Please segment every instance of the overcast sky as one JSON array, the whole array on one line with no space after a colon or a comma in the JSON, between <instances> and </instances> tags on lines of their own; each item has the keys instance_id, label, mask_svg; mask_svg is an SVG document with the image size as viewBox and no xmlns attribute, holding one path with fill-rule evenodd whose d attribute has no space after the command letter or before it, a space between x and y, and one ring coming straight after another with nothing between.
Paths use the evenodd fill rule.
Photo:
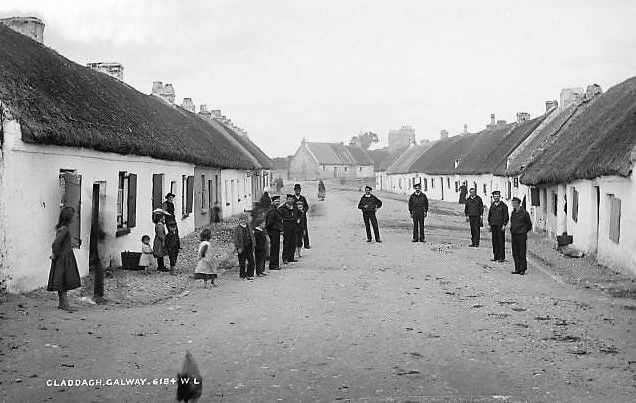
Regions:
<instances>
[{"instance_id":1,"label":"overcast sky","mask_svg":"<svg viewBox=\"0 0 636 403\"><path fill-rule=\"evenodd\" d=\"M37 15L46 22L45 43L66 57L81 64L96 61L118 61L124 65L125 82L148 94L154 81L173 83L179 104L184 96L222 112L247 131L251 138L272 157L293 154L302 138L313 141L345 141L363 131L375 131L386 145L387 131L405 125L413 125L418 139L438 137L441 128L457 134L466 122L470 131L482 130L492 113L510 122L518 111L528 111L533 117L544 112L547 99L557 99L562 88L599 83L604 90L636 74L636 1L537 1L467 1L257 0L174 0L94 1L77 0L1 0L0 15Z\"/></svg>"}]
</instances>

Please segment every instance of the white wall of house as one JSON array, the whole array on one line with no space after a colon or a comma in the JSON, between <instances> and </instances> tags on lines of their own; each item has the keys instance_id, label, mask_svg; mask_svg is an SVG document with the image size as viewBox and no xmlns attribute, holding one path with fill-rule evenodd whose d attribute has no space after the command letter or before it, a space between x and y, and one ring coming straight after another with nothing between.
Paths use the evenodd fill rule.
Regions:
<instances>
[{"instance_id":1,"label":"white wall of house","mask_svg":"<svg viewBox=\"0 0 636 403\"><path fill-rule=\"evenodd\" d=\"M379 172L375 172L375 188L378 190L383 190L388 191L389 185L388 187L387 176L386 171L377 171Z\"/></svg>"},{"instance_id":2,"label":"white wall of house","mask_svg":"<svg viewBox=\"0 0 636 403\"><path fill-rule=\"evenodd\" d=\"M373 165L366 165L362 166L354 166L352 167L354 170L356 179L357 178L370 178L374 177L374 169Z\"/></svg>"},{"instance_id":3,"label":"white wall of house","mask_svg":"<svg viewBox=\"0 0 636 403\"><path fill-rule=\"evenodd\" d=\"M106 237L100 242L99 250L102 263L107 265L111 259L116 264L120 264L120 252L127 250L139 252L142 234L154 235L154 225L151 220L152 204L152 174L163 174L163 195L170 190L171 181L175 183L177 221L182 237L195 229L193 213L186 217L181 216L182 177L194 175L194 164L158 160L146 157L127 156L84 149L22 143L19 124L14 121L4 121L4 129L2 187L0 191L2 195L3 215L0 219L4 224L3 232L6 236L2 252L2 269L9 278L8 287L10 292L22 292L45 286L48 279L51 248L63 193L59 177L60 170L73 170L82 176L81 191L80 232L81 246L74 250L81 276L88 274L89 251L93 195L93 184L100 183L100 226ZM119 176L120 171L137 174L136 225L128 233L117 236L117 207Z\"/></svg>"},{"instance_id":4,"label":"white wall of house","mask_svg":"<svg viewBox=\"0 0 636 403\"><path fill-rule=\"evenodd\" d=\"M221 169L222 198L223 202L221 208L222 217L225 218L241 213L252 208L252 200L251 177L248 177L247 171L230 169Z\"/></svg>"}]
</instances>

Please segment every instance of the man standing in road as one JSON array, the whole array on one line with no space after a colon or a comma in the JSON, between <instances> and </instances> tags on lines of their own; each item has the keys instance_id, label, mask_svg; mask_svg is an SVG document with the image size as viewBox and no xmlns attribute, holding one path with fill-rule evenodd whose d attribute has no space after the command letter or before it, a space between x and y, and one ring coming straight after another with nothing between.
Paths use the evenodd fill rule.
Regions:
<instances>
[{"instance_id":1,"label":"man standing in road","mask_svg":"<svg viewBox=\"0 0 636 403\"><path fill-rule=\"evenodd\" d=\"M301 184L296 183L294 187L294 202L297 204L298 201L302 201L304 208L302 213L304 213L302 219L303 234L302 234L304 246L305 249L310 249L309 238L308 234L307 221L307 214L309 210L309 206L305 197L301 193Z\"/></svg>"},{"instance_id":2,"label":"man standing in road","mask_svg":"<svg viewBox=\"0 0 636 403\"><path fill-rule=\"evenodd\" d=\"M363 220L365 225L367 237L367 242L372 242L371 231L370 225L372 225L376 242L381 243L376 215L375 214L377 210L382 207L382 202L376 196L371 194L372 189L368 184L365 188L365 194L362 196L358 205L358 209L361 209L363 213Z\"/></svg>"},{"instance_id":3,"label":"man standing in road","mask_svg":"<svg viewBox=\"0 0 636 403\"><path fill-rule=\"evenodd\" d=\"M300 222L300 215L298 209L296 208L294 195L288 193L286 200L286 204L282 205L279 210L283 219L283 251L282 256L284 264L297 261L294 257L296 249L297 237L297 227Z\"/></svg>"},{"instance_id":4,"label":"man standing in road","mask_svg":"<svg viewBox=\"0 0 636 403\"><path fill-rule=\"evenodd\" d=\"M494 256L492 261L503 262L505 261L505 228L509 220L509 215L507 205L500 200L501 196L500 191L497 190L492 192L493 200L494 200L490 207L488 214L488 223L491 229L493 253Z\"/></svg>"},{"instance_id":5,"label":"man standing in road","mask_svg":"<svg viewBox=\"0 0 636 403\"><path fill-rule=\"evenodd\" d=\"M520 206L521 202L520 198L514 197L512 200L513 211L510 218L510 228L511 234L512 252L515 266L515 270L511 274L517 274L524 275L527 269L526 251L527 249L527 233L532 229L532 223L528 212Z\"/></svg>"},{"instance_id":6,"label":"man standing in road","mask_svg":"<svg viewBox=\"0 0 636 403\"><path fill-rule=\"evenodd\" d=\"M480 242L480 229L483 225L483 218L484 206L481 198L476 193L475 189L471 187L469 195L465 202L465 212L466 220L470 222L471 239L471 243L470 247L478 247Z\"/></svg>"},{"instance_id":7,"label":"man standing in road","mask_svg":"<svg viewBox=\"0 0 636 403\"><path fill-rule=\"evenodd\" d=\"M421 183L414 184L415 191L409 198L408 206L410 214L413 220L413 235L412 242L425 242L424 227L424 222L428 209L428 200L425 194L421 192Z\"/></svg>"},{"instance_id":8,"label":"man standing in road","mask_svg":"<svg viewBox=\"0 0 636 403\"><path fill-rule=\"evenodd\" d=\"M283 230L283 217L278 209L280 205L280 195L276 195L271 198L271 204L266 214L266 227L270 240L270 247L269 270L280 270L280 241L281 233Z\"/></svg>"}]
</instances>

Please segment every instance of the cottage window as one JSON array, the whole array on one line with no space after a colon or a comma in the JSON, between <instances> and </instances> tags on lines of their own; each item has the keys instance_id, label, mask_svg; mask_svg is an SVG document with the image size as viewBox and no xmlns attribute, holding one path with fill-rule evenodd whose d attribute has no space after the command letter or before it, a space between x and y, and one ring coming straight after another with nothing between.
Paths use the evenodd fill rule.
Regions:
<instances>
[{"instance_id":1,"label":"cottage window","mask_svg":"<svg viewBox=\"0 0 636 403\"><path fill-rule=\"evenodd\" d=\"M156 209L161 207L163 202L163 186L164 174L153 174L152 179L152 210Z\"/></svg>"},{"instance_id":2,"label":"cottage window","mask_svg":"<svg viewBox=\"0 0 636 403\"><path fill-rule=\"evenodd\" d=\"M402 190L402 178L399 178L398 185L400 190L401 188Z\"/></svg>"},{"instance_id":3,"label":"cottage window","mask_svg":"<svg viewBox=\"0 0 636 403\"><path fill-rule=\"evenodd\" d=\"M578 220L578 209L579 195L578 191L574 188L572 188L572 217L573 221L577 222Z\"/></svg>"},{"instance_id":4,"label":"cottage window","mask_svg":"<svg viewBox=\"0 0 636 403\"><path fill-rule=\"evenodd\" d=\"M182 218L188 217L193 210L193 194L194 180L194 176L190 176L182 175Z\"/></svg>"},{"instance_id":5,"label":"cottage window","mask_svg":"<svg viewBox=\"0 0 636 403\"><path fill-rule=\"evenodd\" d=\"M170 184L170 193L175 194L176 194L177 188L177 182L175 181L171 181Z\"/></svg>"},{"instance_id":6,"label":"cottage window","mask_svg":"<svg viewBox=\"0 0 636 403\"><path fill-rule=\"evenodd\" d=\"M432 180L431 183L431 188L434 188L434 182L436 181Z\"/></svg>"},{"instance_id":7,"label":"cottage window","mask_svg":"<svg viewBox=\"0 0 636 403\"><path fill-rule=\"evenodd\" d=\"M540 193L539 188L534 187L532 188L531 189L531 205L534 206L540 206Z\"/></svg>"},{"instance_id":8,"label":"cottage window","mask_svg":"<svg viewBox=\"0 0 636 403\"><path fill-rule=\"evenodd\" d=\"M363 171L362 170L362 166L359 167L359 172Z\"/></svg>"},{"instance_id":9,"label":"cottage window","mask_svg":"<svg viewBox=\"0 0 636 403\"><path fill-rule=\"evenodd\" d=\"M460 162L460 161L461 160L457 159L455 160L454 161L454 168L457 168Z\"/></svg>"},{"instance_id":10,"label":"cottage window","mask_svg":"<svg viewBox=\"0 0 636 403\"><path fill-rule=\"evenodd\" d=\"M619 243L620 239L620 230L621 208L621 199L618 198L611 194L607 196L609 196L610 212L610 218L609 239L615 243Z\"/></svg>"},{"instance_id":11,"label":"cottage window","mask_svg":"<svg viewBox=\"0 0 636 403\"><path fill-rule=\"evenodd\" d=\"M424 178L423 183L423 190L426 191L427 191L428 185L428 183L427 178Z\"/></svg>"},{"instance_id":12,"label":"cottage window","mask_svg":"<svg viewBox=\"0 0 636 403\"><path fill-rule=\"evenodd\" d=\"M206 179L205 175L201 175L201 207L202 211L205 211L206 205Z\"/></svg>"},{"instance_id":13,"label":"cottage window","mask_svg":"<svg viewBox=\"0 0 636 403\"><path fill-rule=\"evenodd\" d=\"M447 181L447 188L451 189L450 188L451 186L450 183L450 179L448 176Z\"/></svg>"},{"instance_id":14,"label":"cottage window","mask_svg":"<svg viewBox=\"0 0 636 403\"><path fill-rule=\"evenodd\" d=\"M348 167L345 166L344 168L344 172L347 172L348 171Z\"/></svg>"},{"instance_id":15,"label":"cottage window","mask_svg":"<svg viewBox=\"0 0 636 403\"><path fill-rule=\"evenodd\" d=\"M509 180L507 183L507 193L506 198L507 200L511 199L512 195L512 184Z\"/></svg>"},{"instance_id":16,"label":"cottage window","mask_svg":"<svg viewBox=\"0 0 636 403\"><path fill-rule=\"evenodd\" d=\"M557 212L558 198L556 193L552 192L552 212L554 216L557 216Z\"/></svg>"},{"instance_id":17,"label":"cottage window","mask_svg":"<svg viewBox=\"0 0 636 403\"><path fill-rule=\"evenodd\" d=\"M477 183L475 182L473 182L473 190L474 188L476 193L478 190Z\"/></svg>"},{"instance_id":18,"label":"cottage window","mask_svg":"<svg viewBox=\"0 0 636 403\"><path fill-rule=\"evenodd\" d=\"M516 177L513 179L514 183L514 187L517 188L519 187L519 179L520 178Z\"/></svg>"},{"instance_id":19,"label":"cottage window","mask_svg":"<svg viewBox=\"0 0 636 403\"><path fill-rule=\"evenodd\" d=\"M459 192L460 181L459 183L459 181L455 181L455 191L456 193Z\"/></svg>"},{"instance_id":20,"label":"cottage window","mask_svg":"<svg viewBox=\"0 0 636 403\"><path fill-rule=\"evenodd\" d=\"M131 232L126 230L136 226L136 210L137 176L134 174L128 173L124 171L119 172L117 206L117 236Z\"/></svg>"},{"instance_id":21,"label":"cottage window","mask_svg":"<svg viewBox=\"0 0 636 403\"><path fill-rule=\"evenodd\" d=\"M228 180L225 180L224 187L224 191L226 203L226 206L230 206L230 199L228 196Z\"/></svg>"},{"instance_id":22,"label":"cottage window","mask_svg":"<svg viewBox=\"0 0 636 403\"><path fill-rule=\"evenodd\" d=\"M326 170L326 166L323 165L322 168L323 172L324 171Z\"/></svg>"}]
</instances>

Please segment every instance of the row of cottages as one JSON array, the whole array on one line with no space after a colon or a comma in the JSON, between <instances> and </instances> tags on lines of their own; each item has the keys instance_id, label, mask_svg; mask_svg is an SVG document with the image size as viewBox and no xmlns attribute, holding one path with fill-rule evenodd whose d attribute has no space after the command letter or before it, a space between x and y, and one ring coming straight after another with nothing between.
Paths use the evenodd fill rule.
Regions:
<instances>
[{"instance_id":1,"label":"row of cottages","mask_svg":"<svg viewBox=\"0 0 636 403\"><path fill-rule=\"evenodd\" d=\"M419 174L412 175L410 171L414 162L420 159L423 154L427 151L431 144L427 143L421 145L411 142L392 162L387 168L383 175L381 172L376 175L376 186L380 189L385 189L393 193L406 195L413 192L415 183L420 183Z\"/></svg>"},{"instance_id":2,"label":"row of cottages","mask_svg":"<svg viewBox=\"0 0 636 403\"><path fill-rule=\"evenodd\" d=\"M240 137L219 129L220 125L169 103L159 97L143 94L112 77L76 64L34 40L0 24L0 153L0 285L12 292L28 291L46 285L51 242L61 206L72 205L77 213L72 230L74 250L82 277L88 273L89 263L102 265L119 264L120 251L138 250L142 235L153 235L152 211L163 203L166 192L174 193L178 224L182 235L190 233L201 223L194 218L210 215L210 206L221 205L221 213L226 216L249 209L252 205L250 173L262 171L263 166L255 164L255 157L239 146Z\"/></svg>"},{"instance_id":3,"label":"row of cottages","mask_svg":"<svg viewBox=\"0 0 636 403\"><path fill-rule=\"evenodd\" d=\"M341 143L332 143L308 142L303 139L299 147L289 163L289 174L291 178L296 179L312 180L334 178L370 178L374 177L374 161L364 148L357 145L345 145Z\"/></svg>"}]
</instances>

